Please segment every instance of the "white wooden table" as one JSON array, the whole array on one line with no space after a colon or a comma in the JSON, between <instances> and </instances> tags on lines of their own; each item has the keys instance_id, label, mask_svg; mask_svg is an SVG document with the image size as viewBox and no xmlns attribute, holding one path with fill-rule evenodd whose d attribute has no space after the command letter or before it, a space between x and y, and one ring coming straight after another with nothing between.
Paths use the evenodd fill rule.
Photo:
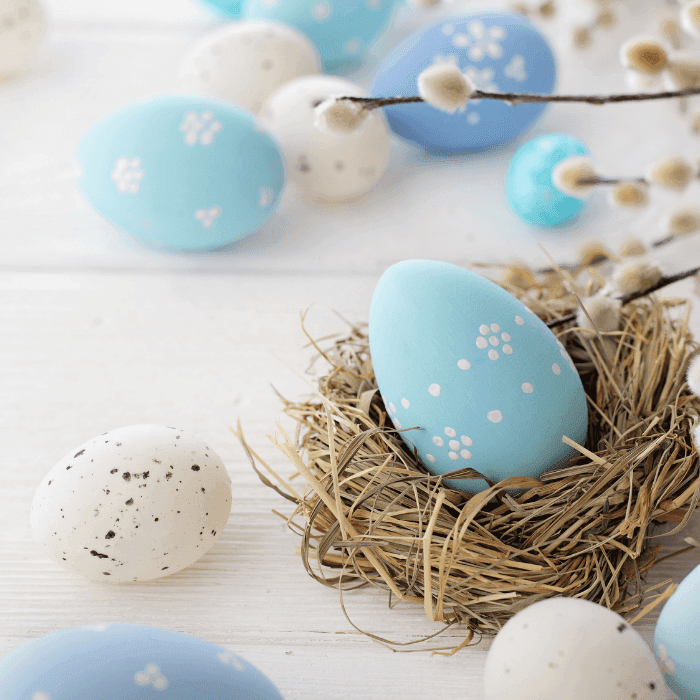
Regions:
<instances>
[{"instance_id":1,"label":"white wooden table","mask_svg":"<svg viewBox=\"0 0 700 700\"><path fill-rule=\"evenodd\" d=\"M539 243L557 260L569 260L585 240L599 236L613 246L631 232L649 241L659 236L656 220L676 197L659 197L643 215L624 216L597 199L574 228L553 233L535 231L518 222L506 208L501 183L513 146L494 153L440 159L395 142L390 170L375 191L353 207L316 209L287 189L278 212L260 232L220 252L195 255L155 252L113 229L83 202L74 185L72 152L89 123L130 101L173 89L179 61L190 41L221 21L190 0L132 0L110 3L87 0L45 0L53 25L29 76L0 87L0 656L29 639L67 626L113 621L162 626L201 636L237 651L269 675L288 699L482 698L481 676L487 643L450 657L393 653L358 633L341 614L337 591L320 587L306 575L294 551L298 541L272 509L288 512L286 503L259 482L229 428L240 417L250 444L281 473L292 471L266 436L274 431L281 407L270 385L292 397L310 391L298 313L313 303L308 326L317 336L343 328L333 309L353 320L365 320L376 279L388 265L403 258L428 257L461 264L519 258L535 263L547 261ZM30 537L29 510L35 488L47 470L74 446L106 430L137 423L170 424L195 431L216 448L228 467L234 486L233 513L220 541L199 563L178 574L152 583L127 585L90 584L55 567ZM530 135L565 130L586 140L604 173L637 176L653 158L670 152L700 153L684 122L669 105L551 108ZM615 53L624 37L653 29L660 0L628 0L623 27L597 39L594 50L580 54L569 50L565 17L543 26L561 55L560 91L604 91L625 89ZM438 629L417 605L388 609L387 598L373 589L345 595L346 606L358 627L398 641L409 641ZM367 63L349 76L366 85L381 55L405 34L439 15L469 9L469 0L455 0L436 12L402 11ZM647 577L648 583L682 578L700 559L694 551L661 565ZM666 268L674 272L700 260L692 241L663 251ZM691 283L682 283L669 293L691 295ZM650 641L653 618L639 628ZM676 535L663 551L680 546ZM693 326L700 333L700 316L694 314ZM698 199L695 184L685 198Z\"/></svg>"}]
</instances>

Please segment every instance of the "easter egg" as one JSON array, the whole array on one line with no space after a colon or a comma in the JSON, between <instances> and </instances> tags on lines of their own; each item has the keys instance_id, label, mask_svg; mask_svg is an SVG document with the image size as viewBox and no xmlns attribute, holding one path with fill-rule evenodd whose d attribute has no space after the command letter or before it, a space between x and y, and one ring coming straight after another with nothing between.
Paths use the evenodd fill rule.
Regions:
<instances>
[{"instance_id":1,"label":"easter egg","mask_svg":"<svg viewBox=\"0 0 700 700\"><path fill-rule=\"evenodd\" d=\"M666 682L680 700L696 700L700 694L700 567L699 565L683 579L662 609L656 625L654 637L654 648Z\"/></svg>"},{"instance_id":2,"label":"easter egg","mask_svg":"<svg viewBox=\"0 0 700 700\"><path fill-rule=\"evenodd\" d=\"M490 646L484 669L484 700L574 700L666 700L667 695L664 681L651 651L643 639L620 615L598 604L583 599L558 597L536 602L514 615L500 630Z\"/></svg>"},{"instance_id":3,"label":"easter egg","mask_svg":"<svg viewBox=\"0 0 700 700\"><path fill-rule=\"evenodd\" d=\"M252 21L243 21L228 24L205 35L192 45L182 64L178 87L184 92L201 94L222 98L257 114L266 100L276 89L295 78L320 72L320 62L315 47L305 36L296 30L274 22Z\"/></svg>"},{"instance_id":4,"label":"easter egg","mask_svg":"<svg viewBox=\"0 0 700 700\"><path fill-rule=\"evenodd\" d=\"M122 624L107 624L68 629L32 640L15 649L0 660L0 696L5 700L134 700L143 698L163 700L282 700L282 696L269 679L253 666L232 651L188 635L164 629Z\"/></svg>"},{"instance_id":5,"label":"easter egg","mask_svg":"<svg viewBox=\"0 0 700 700\"><path fill-rule=\"evenodd\" d=\"M200 96L167 95L134 103L108 116L92 127L84 137L77 151L77 160L81 170L79 185L87 199L110 223L153 245L189 250L216 248L251 234L263 226L274 210L284 183L284 168L281 154L275 142L260 126L253 115L222 100Z\"/></svg>"},{"instance_id":6,"label":"easter egg","mask_svg":"<svg viewBox=\"0 0 700 700\"><path fill-rule=\"evenodd\" d=\"M586 155L588 152L584 144L572 136L561 133L552 133L535 138L520 147L511 159L506 177L505 187L508 201L513 211L521 218L528 223L544 227L552 227L572 220L586 204L585 200L569 196L555 187L551 176L558 163L571 156Z\"/></svg>"},{"instance_id":7,"label":"easter egg","mask_svg":"<svg viewBox=\"0 0 700 700\"><path fill-rule=\"evenodd\" d=\"M382 176L388 165L390 147L389 132L384 118L378 110L371 113L358 130L343 136L324 133L315 126L315 107L332 96L366 96L364 89L344 79L333 76L318 75L300 78L289 83L273 94L263 109L261 120L276 138L284 154L288 169L288 177L300 194L313 201L332 203L354 199L369 192Z\"/></svg>"},{"instance_id":8,"label":"easter egg","mask_svg":"<svg viewBox=\"0 0 700 700\"><path fill-rule=\"evenodd\" d=\"M294 27L305 34L316 46L320 54L325 72L334 72L350 64L357 62L388 25L398 0L247 0L243 14L246 19L273 20Z\"/></svg>"},{"instance_id":9,"label":"easter egg","mask_svg":"<svg viewBox=\"0 0 700 700\"><path fill-rule=\"evenodd\" d=\"M245 5L245 0L202 0L207 4L226 16L236 18L240 16Z\"/></svg>"},{"instance_id":10,"label":"easter egg","mask_svg":"<svg viewBox=\"0 0 700 700\"><path fill-rule=\"evenodd\" d=\"M43 12L37 0L3 0L0 4L0 80L16 76L26 71L39 46L45 32L46 25Z\"/></svg>"},{"instance_id":11,"label":"easter egg","mask_svg":"<svg viewBox=\"0 0 700 700\"><path fill-rule=\"evenodd\" d=\"M142 581L164 577L191 565L215 544L227 522L231 507L231 482L221 459L203 440L175 428L153 425L135 425L112 430L73 449L48 472L36 491L31 510L31 525L34 538L60 567L89 579L109 582Z\"/></svg>"},{"instance_id":12,"label":"easter egg","mask_svg":"<svg viewBox=\"0 0 700 700\"><path fill-rule=\"evenodd\" d=\"M376 286L371 305L369 325L370 350L379 391L396 428L419 428L401 434L432 474L446 474L457 469L472 468L496 482L514 476L537 477L545 471L568 460L572 449L561 441L564 435L581 444L587 432L587 404L581 381L569 354L545 324L517 299L491 281L475 273L447 263L425 260L407 260L387 268ZM485 480L448 480L452 487L471 492L488 488Z\"/></svg>"},{"instance_id":13,"label":"easter egg","mask_svg":"<svg viewBox=\"0 0 700 700\"><path fill-rule=\"evenodd\" d=\"M551 94L555 83L555 59L547 42L541 33L520 15L489 12L478 12L442 20L416 32L397 45L381 63L372 81L371 94L378 97L413 96L417 94L417 80L420 73L433 64L448 61L455 62L479 90L490 92L534 93ZM513 139L530 127L545 109L545 104L521 104L512 106L500 100L469 100L465 110L450 114L427 104L409 104L389 106L384 109L390 126L397 135L430 151L442 153L464 153L490 149Z\"/></svg>"}]
</instances>

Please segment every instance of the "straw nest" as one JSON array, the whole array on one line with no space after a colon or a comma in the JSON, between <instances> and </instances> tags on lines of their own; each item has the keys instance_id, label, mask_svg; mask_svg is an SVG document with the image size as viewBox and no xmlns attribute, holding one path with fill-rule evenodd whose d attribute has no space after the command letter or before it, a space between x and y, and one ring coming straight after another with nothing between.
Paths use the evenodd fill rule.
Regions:
<instances>
[{"instance_id":1,"label":"straw nest","mask_svg":"<svg viewBox=\"0 0 700 700\"><path fill-rule=\"evenodd\" d=\"M440 477L430 475L390 422L376 385L365 326L355 326L324 348L310 341L330 368L318 381L318 393L307 400L284 401L284 411L297 423L294 438L282 430L277 443L306 483L302 494L280 477L239 436L261 480L296 505L287 522L301 537L300 555L308 574L323 585L337 587L341 592L367 583L390 592L390 597L422 605L429 618L451 626L459 622L466 635L459 649L477 636L496 633L511 616L533 602L556 595L588 599L628 616L642 605L645 591L641 576L656 563L660 547L652 536L656 523L678 523L674 532L684 525L700 498L700 469L690 430L698 422L700 403L684 382L688 362L698 347L688 329L687 302L650 295L623 305L619 331L601 334L584 331L571 320L552 328L577 365L589 403L589 429L585 445L570 443L579 453L566 468L543 474L539 479L514 478L495 485L473 496L447 488ZM506 267L501 284L547 322L577 311L579 297L570 291L574 277L566 271L536 273L523 267ZM593 271L586 285L576 280L579 293L591 294L605 282ZM463 469L453 475L483 478L478 472Z\"/></svg>"}]
</instances>

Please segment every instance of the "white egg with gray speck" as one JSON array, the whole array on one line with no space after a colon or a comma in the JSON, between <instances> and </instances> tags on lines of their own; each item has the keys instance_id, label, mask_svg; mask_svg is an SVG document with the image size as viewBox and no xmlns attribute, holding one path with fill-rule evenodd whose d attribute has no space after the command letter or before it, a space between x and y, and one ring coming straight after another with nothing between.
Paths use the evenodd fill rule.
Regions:
<instances>
[{"instance_id":1,"label":"white egg with gray speck","mask_svg":"<svg viewBox=\"0 0 700 700\"><path fill-rule=\"evenodd\" d=\"M486 661L484 673L485 700L667 700L669 693L653 654L641 636L618 614L600 605L580 599L558 597L537 602L520 611L505 624L492 642Z\"/></svg>"},{"instance_id":2,"label":"white egg with gray speck","mask_svg":"<svg viewBox=\"0 0 700 700\"><path fill-rule=\"evenodd\" d=\"M96 437L71 451L52 468L38 487L31 508L31 525L34 539L44 546L53 560L67 570L93 580L116 582L152 580L172 574L194 563L215 544L228 520L231 507L231 481L219 456L200 439L179 429L155 425L137 425L119 428Z\"/></svg>"}]
</instances>

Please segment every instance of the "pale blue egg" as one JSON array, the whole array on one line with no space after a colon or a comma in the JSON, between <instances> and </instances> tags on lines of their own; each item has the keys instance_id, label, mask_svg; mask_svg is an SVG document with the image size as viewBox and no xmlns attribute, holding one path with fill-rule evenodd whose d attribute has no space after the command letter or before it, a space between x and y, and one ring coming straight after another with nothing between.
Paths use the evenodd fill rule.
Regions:
<instances>
[{"instance_id":1,"label":"pale blue egg","mask_svg":"<svg viewBox=\"0 0 700 700\"><path fill-rule=\"evenodd\" d=\"M677 589L665 604L659 616L654 635L654 648L667 684L680 700L697 700L700 696L700 565L694 569L682 580Z\"/></svg>"},{"instance_id":2,"label":"pale blue egg","mask_svg":"<svg viewBox=\"0 0 700 700\"><path fill-rule=\"evenodd\" d=\"M325 72L332 73L358 61L377 38L384 32L390 21L399 0L248 0L242 15L248 19L273 20L292 26L304 33L316 46L320 54Z\"/></svg>"},{"instance_id":3,"label":"pale blue egg","mask_svg":"<svg viewBox=\"0 0 700 700\"><path fill-rule=\"evenodd\" d=\"M211 6L223 14L234 18L239 17L243 10L245 4L245 0L201 0Z\"/></svg>"},{"instance_id":4,"label":"pale blue egg","mask_svg":"<svg viewBox=\"0 0 700 700\"><path fill-rule=\"evenodd\" d=\"M130 700L157 698L163 700L281 700L282 696L272 683L260 671L231 651L197 638L168 630L130 625L99 625L91 627L73 628L33 640L19 647L0 660L0 696L4 700Z\"/></svg>"},{"instance_id":5,"label":"pale blue egg","mask_svg":"<svg viewBox=\"0 0 700 700\"><path fill-rule=\"evenodd\" d=\"M536 28L520 15L484 11L445 19L418 31L403 41L385 57L374 77L371 90L373 96L391 97L416 95L418 74L434 63L449 61L456 63L480 90L491 92L551 93L555 84L555 58L545 38ZM516 137L530 127L545 109L545 104L521 104L513 107L499 100L471 100L464 111L450 114L426 104L395 105L385 108L385 113L391 127L397 135L433 152L473 152L493 148Z\"/></svg>"},{"instance_id":6,"label":"pale blue egg","mask_svg":"<svg viewBox=\"0 0 700 700\"><path fill-rule=\"evenodd\" d=\"M571 221L585 205L586 201L566 195L554 186L551 175L557 164L568 157L589 154L584 144L572 136L561 133L552 133L535 138L518 149L511 160L506 177L506 194L512 210L526 222L543 227L552 227Z\"/></svg>"},{"instance_id":7,"label":"pale blue egg","mask_svg":"<svg viewBox=\"0 0 700 700\"><path fill-rule=\"evenodd\" d=\"M582 383L570 356L552 332L524 304L491 281L475 273L447 263L424 260L408 260L391 266L380 278L372 300L369 324L370 351L379 390L396 428L420 428L402 434L405 440L417 448L418 455L428 470L436 475L471 467L496 482L512 476L538 476L548 469L568 460L572 449L561 441L564 435L581 444L587 433L587 405ZM455 480L451 485L464 491L481 491L488 485L482 480Z\"/></svg>"},{"instance_id":8,"label":"pale blue egg","mask_svg":"<svg viewBox=\"0 0 700 700\"><path fill-rule=\"evenodd\" d=\"M185 250L212 249L245 237L261 228L275 210L285 180L282 156L275 141L258 123L252 114L220 99L189 95L167 95L132 104L106 117L88 131L78 149L77 158L81 170L80 187L88 200L110 223L151 244Z\"/></svg>"}]
</instances>

